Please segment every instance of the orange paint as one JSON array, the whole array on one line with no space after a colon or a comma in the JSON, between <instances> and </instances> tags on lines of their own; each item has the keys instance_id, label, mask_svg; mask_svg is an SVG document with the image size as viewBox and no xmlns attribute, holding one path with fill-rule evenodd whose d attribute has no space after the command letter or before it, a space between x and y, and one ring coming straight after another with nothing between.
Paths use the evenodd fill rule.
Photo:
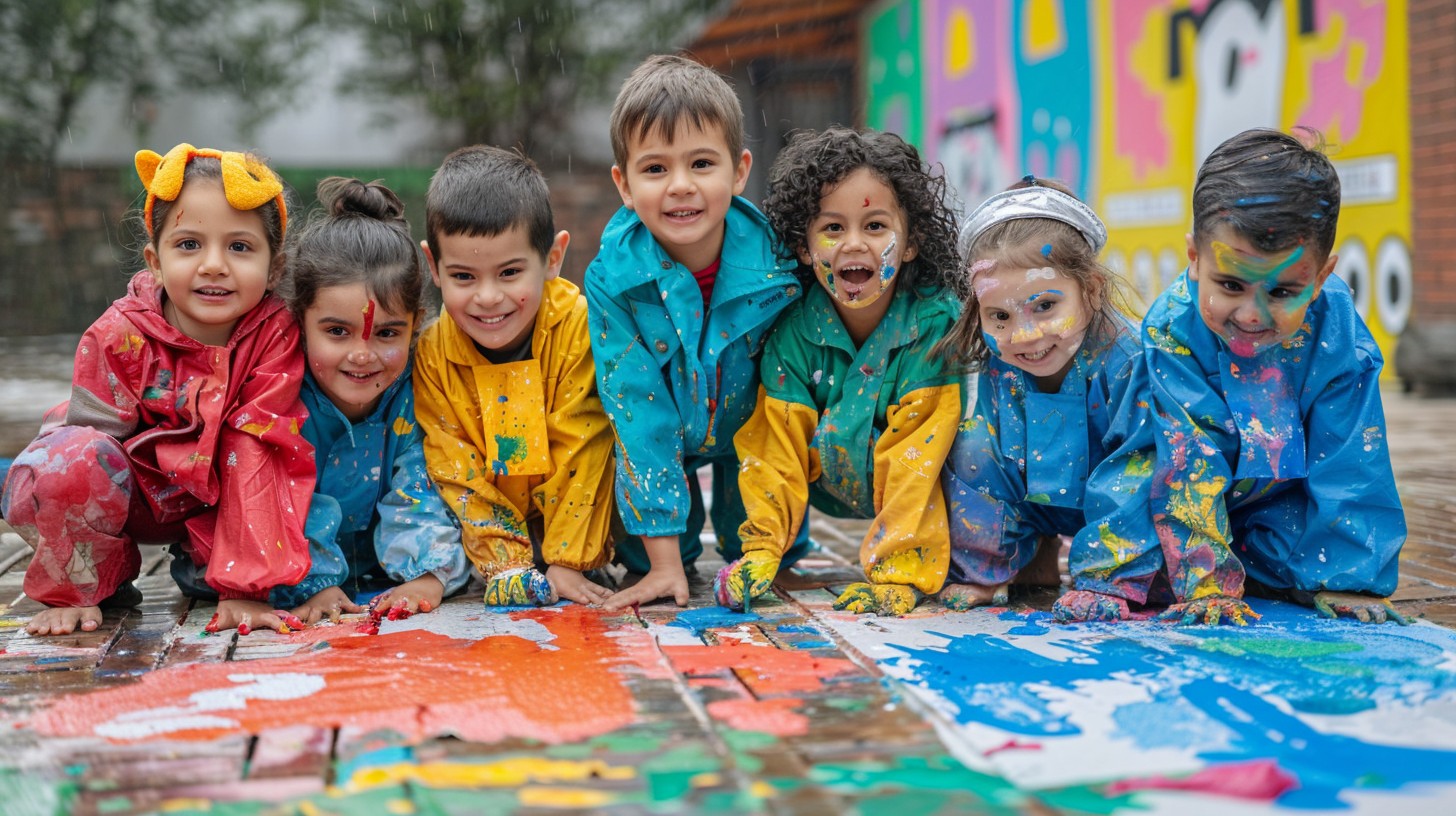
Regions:
<instances>
[{"instance_id":1,"label":"orange paint","mask_svg":"<svg viewBox=\"0 0 1456 816\"><path fill-rule=\"evenodd\" d=\"M847 659L819 657L807 652L737 644L725 644L713 646L665 646L661 648L676 670L687 676L710 674L727 670L735 671L744 684L758 697L818 691L824 687L823 679L856 671L855 665Z\"/></svg>"},{"instance_id":2,"label":"orange paint","mask_svg":"<svg viewBox=\"0 0 1456 816\"><path fill-rule=\"evenodd\" d=\"M795 710L803 701L797 698L778 698L766 700L744 699L714 701L706 706L708 714L738 730L763 732L782 737L801 736L808 733L809 719Z\"/></svg>"},{"instance_id":3,"label":"orange paint","mask_svg":"<svg viewBox=\"0 0 1456 816\"><path fill-rule=\"evenodd\" d=\"M497 636L470 642L422 631L406 631L371 637L337 637L329 646L288 657L168 668L149 673L136 684L64 699L33 717L29 726L45 736L109 736L120 743L159 739L207 740L289 726L389 728L415 740L450 733L469 741L494 742L512 737L527 737L554 743L582 740L632 724L637 716L627 680L661 672L651 635L634 623L609 628L597 611L576 605L560 609L511 613L512 619L534 619L555 635L551 650L523 637ZM270 694L251 690L271 682L273 690L306 687L312 692Z\"/></svg>"}]
</instances>

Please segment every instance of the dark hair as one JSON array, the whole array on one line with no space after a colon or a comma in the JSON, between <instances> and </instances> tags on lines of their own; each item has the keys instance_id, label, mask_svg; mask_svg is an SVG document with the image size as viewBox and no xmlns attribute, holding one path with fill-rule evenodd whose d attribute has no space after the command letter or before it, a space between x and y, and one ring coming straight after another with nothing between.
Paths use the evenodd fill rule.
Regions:
<instances>
[{"instance_id":1,"label":"dark hair","mask_svg":"<svg viewBox=\"0 0 1456 816\"><path fill-rule=\"evenodd\" d=\"M396 194L378 180L366 183L354 178L331 177L320 180L316 192L323 210L300 233L288 263L288 274L280 294L300 321L321 289L362 282L380 306L391 313L415 315L421 307L424 272L422 257L403 216L404 206Z\"/></svg>"},{"instance_id":2,"label":"dark hair","mask_svg":"<svg viewBox=\"0 0 1456 816\"><path fill-rule=\"evenodd\" d=\"M1340 179L1324 152L1325 143L1318 131L1302 127L1306 140L1278 130L1264 128L1247 130L1226 140L1211 152L1199 169L1193 195L1194 238L1196 245L1203 247L1218 224L1225 223L1262 252L1280 252L1308 239L1323 263L1333 249L1340 207Z\"/></svg>"},{"instance_id":3,"label":"dark hair","mask_svg":"<svg viewBox=\"0 0 1456 816\"><path fill-rule=\"evenodd\" d=\"M916 248L916 258L905 264L899 274L902 284L925 296L946 290L958 292L959 264L954 216L943 174L934 174L920 159L917 149L893 133L835 127L819 131L801 131L794 133L773 164L764 208L783 257L797 257L808 247L808 227L820 211L822 197L857 169L865 168L890 187L906 216L909 235L905 246ZM801 262L795 272L805 287L816 285L813 270Z\"/></svg>"},{"instance_id":4,"label":"dark hair","mask_svg":"<svg viewBox=\"0 0 1456 816\"><path fill-rule=\"evenodd\" d=\"M546 181L536 165L520 152L484 145L474 145L458 149L448 155L432 176L426 196L426 236L429 247L438 263L440 257L439 238L444 235L488 237L502 234L519 225L525 228L530 245L543 257L549 253L555 234L554 220Z\"/></svg>"},{"instance_id":5,"label":"dark hair","mask_svg":"<svg viewBox=\"0 0 1456 816\"><path fill-rule=\"evenodd\" d=\"M742 107L736 95L725 79L715 70L685 57L673 55L650 56L632 72L623 83L612 108L609 129L615 164L625 172L629 161L629 143L633 138L642 139L657 127L665 140L672 141L677 125L689 121L703 131L714 125L722 130L729 152L729 160L736 164L745 142Z\"/></svg>"},{"instance_id":6,"label":"dark hair","mask_svg":"<svg viewBox=\"0 0 1456 816\"><path fill-rule=\"evenodd\" d=\"M285 238L283 220L276 198L252 210L260 215L263 221L270 252L275 256L283 250ZM206 156L194 156L185 166L183 178L183 189L189 183L199 179L213 179L221 186L223 177L220 158ZM149 241L155 246L161 235L171 209L175 206L176 202L158 198L153 201L150 224L144 224L150 235ZM248 153L248 157L277 177L276 173L269 168L261 157ZM285 202L288 196L285 184ZM146 219L144 213L140 219ZM284 205L291 207L291 202Z\"/></svg>"},{"instance_id":7,"label":"dark hair","mask_svg":"<svg viewBox=\"0 0 1456 816\"><path fill-rule=\"evenodd\" d=\"M1021 217L995 224L977 235L967 249L965 268L978 261L993 261L996 265L1017 269L1052 268L1078 282L1082 290L1084 308L1088 313L1087 341L1095 348L1111 343L1122 331L1118 316L1138 317L1135 296L1126 281L1100 261L1096 251L1081 232L1069 224L1053 218ZM956 323L934 349L956 364L967 366L983 363L990 354L983 334L978 300L967 272L965 276L964 307ZM1071 189L1058 181L1029 176L1005 189L1009 191L1041 186L1078 198Z\"/></svg>"}]
</instances>

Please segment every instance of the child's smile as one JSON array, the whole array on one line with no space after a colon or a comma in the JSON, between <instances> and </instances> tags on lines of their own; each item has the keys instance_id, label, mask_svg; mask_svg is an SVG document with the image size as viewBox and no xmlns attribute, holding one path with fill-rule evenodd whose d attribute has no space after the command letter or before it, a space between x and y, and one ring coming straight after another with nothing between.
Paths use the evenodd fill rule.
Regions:
<instances>
[{"instance_id":1,"label":"child's smile","mask_svg":"<svg viewBox=\"0 0 1456 816\"><path fill-rule=\"evenodd\" d=\"M1220 225L1212 234L1207 250L1201 253L1190 243L1190 277L1198 283L1198 309L1207 327L1223 339L1235 356L1248 357L1288 341L1303 326L1304 316L1337 260L1332 255L1321 264L1302 243L1289 250L1267 253L1260 251L1226 225Z\"/></svg>"},{"instance_id":2,"label":"child's smile","mask_svg":"<svg viewBox=\"0 0 1456 816\"><path fill-rule=\"evenodd\" d=\"M991 353L1028 373L1045 391L1056 391L1070 368L1084 338L1089 319L1081 285L1074 279L1051 267L1020 269L982 261L973 266L972 282L980 315L983 337Z\"/></svg>"}]
</instances>

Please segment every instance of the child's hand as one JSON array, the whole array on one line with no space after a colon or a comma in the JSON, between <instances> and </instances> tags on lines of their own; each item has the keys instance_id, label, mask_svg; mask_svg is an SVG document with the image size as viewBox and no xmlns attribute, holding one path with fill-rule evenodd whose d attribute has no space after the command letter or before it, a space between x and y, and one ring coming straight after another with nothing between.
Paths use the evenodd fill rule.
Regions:
<instances>
[{"instance_id":1,"label":"child's hand","mask_svg":"<svg viewBox=\"0 0 1456 816\"><path fill-rule=\"evenodd\" d=\"M766 551L755 550L745 553L743 557L727 565L718 572L713 584L714 595L718 604L735 611L744 611L754 598L761 597L770 590L780 567L780 558Z\"/></svg>"},{"instance_id":2,"label":"child's hand","mask_svg":"<svg viewBox=\"0 0 1456 816\"><path fill-rule=\"evenodd\" d=\"M1120 597L1084 590L1075 590L1064 593L1053 605L1053 618L1057 623L1108 622L1131 619L1131 614L1126 600Z\"/></svg>"},{"instance_id":3,"label":"child's hand","mask_svg":"<svg viewBox=\"0 0 1456 816\"><path fill-rule=\"evenodd\" d=\"M975 607L992 604L1003 605L1009 601L1009 584L1005 583L999 585L989 586L970 584L948 584L940 591L938 598L944 607L953 611L965 611Z\"/></svg>"},{"instance_id":4,"label":"child's hand","mask_svg":"<svg viewBox=\"0 0 1456 816\"><path fill-rule=\"evenodd\" d=\"M656 565L636 584L613 595L603 603L603 608L610 611L651 602L664 597L670 597L680 606L686 606L690 596L690 592L685 572L680 561L674 561L670 564Z\"/></svg>"},{"instance_id":5,"label":"child's hand","mask_svg":"<svg viewBox=\"0 0 1456 816\"><path fill-rule=\"evenodd\" d=\"M546 576L534 568L516 568L496 574L488 579L483 602L488 606L545 606L555 603L557 599L555 591Z\"/></svg>"},{"instance_id":6,"label":"child's hand","mask_svg":"<svg viewBox=\"0 0 1456 816\"><path fill-rule=\"evenodd\" d=\"M848 586L835 602L832 608L859 614L872 612L885 616L898 616L907 614L913 610L923 596L916 588L907 585L858 582Z\"/></svg>"},{"instance_id":7,"label":"child's hand","mask_svg":"<svg viewBox=\"0 0 1456 816\"><path fill-rule=\"evenodd\" d=\"M1201 622L1208 625L1217 625L1224 621L1243 626L1249 622L1247 618L1258 619L1262 616L1254 611L1241 599L1222 595L1213 595L1180 604L1171 605L1155 618L1160 621L1173 620L1177 626L1195 625Z\"/></svg>"},{"instance_id":8,"label":"child's hand","mask_svg":"<svg viewBox=\"0 0 1456 816\"><path fill-rule=\"evenodd\" d=\"M306 625L313 625L325 617L336 622L342 612L356 613L363 611L363 607L354 603L340 587L332 586L319 591L302 604L291 611Z\"/></svg>"},{"instance_id":9,"label":"child's hand","mask_svg":"<svg viewBox=\"0 0 1456 816\"><path fill-rule=\"evenodd\" d=\"M1314 606L1320 616L1328 618L1336 618L1342 615L1355 618L1363 623L1382 623L1393 621L1401 625L1409 625L1411 620L1396 610L1391 604L1389 598L1326 590L1315 593Z\"/></svg>"},{"instance_id":10,"label":"child's hand","mask_svg":"<svg viewBox=\"0 0 1456 816\"><path fill-rule=\"evenodd\" d=\"M547 579L558 597L578 603L589 605L600 604L613 594L611 590L596 583L585 577L581 571L558 565L549 565L546 572Z\"/></svg>"},{"instance_id":11,"label":"child's hand","mask_svg":"<svg viewBox=\"0 0 1456 816\"><path fill-rule=\"evenodd\" d=\"M387 590L376 597L371 605L376 609L401 610L393 618L406 617L417 612L426 613L438 608L443 600L444 586L437 576L428 572L416 578Z\"/></svg>"},{"instance_id":12,"label":"child's hand","mask_svg":"<svg viewBox=\"0 0 1456 816\"><path fill-rule=\"evenodd\" d=\"M208 633L216 633L236 628L240 635L246 635L255 629L265 628L284 633L303 628L304 624L299 618L283 610L276 610L263 602L237 599L219 601L216 613L205 628Z\"/></svg>"},{"instance_id":13,"label":"child's hand","mask_svg":"<svg viewBox=\"0 0 1456 816\"><path fill-rule=\"evenodd\" d=\"M95 631L99 626L103 617L102 610L96 606L89 607L58 607L46 609L32 617L25 627L28 633L34 635L63 635L70 634L78 629L83 632Z\"/></svg>"}]
</instances>

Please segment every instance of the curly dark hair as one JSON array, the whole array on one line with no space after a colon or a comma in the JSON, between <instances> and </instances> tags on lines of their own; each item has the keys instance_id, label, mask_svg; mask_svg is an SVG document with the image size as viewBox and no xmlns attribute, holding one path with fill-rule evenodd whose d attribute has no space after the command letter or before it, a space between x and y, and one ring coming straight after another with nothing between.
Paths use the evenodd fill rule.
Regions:
<instances>
[{"instance_id":1,"label":"curly dark hair","mask_svg":"<svg viewBox=\"0 0 1456 816\"><path fill-rule=\"evenodd\" d=\"M786 258L797 258L808 246L808 226L819 213L823 196L854 171L865 167L892 189L900 207L904 210L910 235L907 245L917 248L917 254L899 273L904 285L924 296L946 291L959 294L959 264L955 218L943 174L934 173L921 159L917 149L893 133L835 127L819 131L797 131L773 164L763 209L776 236L778 251ZM806 289L817 284L812 268L800 262L795 272Z\"/></svg>"}]
</instances>

